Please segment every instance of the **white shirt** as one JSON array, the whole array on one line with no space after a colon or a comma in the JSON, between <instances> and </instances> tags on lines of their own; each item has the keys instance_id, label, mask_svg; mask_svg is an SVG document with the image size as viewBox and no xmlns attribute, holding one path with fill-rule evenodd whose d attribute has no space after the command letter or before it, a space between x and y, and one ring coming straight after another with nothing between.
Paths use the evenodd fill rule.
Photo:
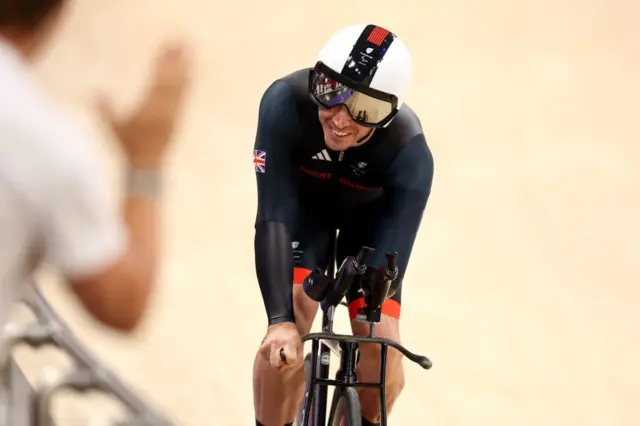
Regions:
<instances>
[{"instance_id":1,"label":"white shirt","mask_svg":"<svg viewBox=\"0 0 640 426\"><path fill-rule=\"evenodd\" d=\"M107 267L118 258L124 249L127 241L126 229L119 215L109 206L109 180L97 152L93 151L90 141L31 80L29 66L19 52L0 38L0 328L6 324L11 306L21 295L21 286L27 285L28 279L40 262L45 260L65 277L73 278L95 273Z\"/></svg>"}]
</instances>

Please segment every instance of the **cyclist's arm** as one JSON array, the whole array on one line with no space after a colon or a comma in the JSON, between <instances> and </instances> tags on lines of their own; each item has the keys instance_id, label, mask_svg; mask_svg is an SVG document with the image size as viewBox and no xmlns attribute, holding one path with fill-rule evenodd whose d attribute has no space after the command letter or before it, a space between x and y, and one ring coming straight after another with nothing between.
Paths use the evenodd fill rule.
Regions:
<instances>
[{"instance_id":1,"label":"cyclist's arm","mask_svg":"<svg viewBox=\"0 0 640 426\"><path fill-rule=\"evenodd\" d=\"M400 277L402 277L407 267L413 246L431 190L434 168L433 158L428 148L423 134L417 134L409 144L404 147L386 173L384 188L385 192L383 213L374 232L374 240L373 245L376 249L371 264L377 266L386 265L385 252L396 251L398 255L397 261Z\"/></svg>"},{"instance_id":2,"label":"cyclist's arm","mask_svg":"<svg viewBox=\"0 0 640 426\"><path fill-rule=\"evenodd\" d=\"M67 144L75 151L63 169L55 173L57 179L49 196L44 219L46 240L45 251L47 258L58 268L86 309L98 320L108 326L124 331L131 331L136 327L143 316L155 277L157 250L157 210L154 200L130 197L125 199L122 215L110 207L107 175L98 162L96 155L79 147L80 141L86 145L88 141L80 140L75 145Z\"/></svg>"},{"instance_id":3,"label":"cyclist's arm","mask_svg":"<svg viewBox=\"0 0 640 426\"><path fill-rule=\"evenodd\" d=\"M265 153L264 173L256 171L258 198L257 215L255 229L255 262L257 277L266 311L269 325L285 322L294 322L292 286L293 280L293 261L291 249L291 223L297 207L297 188L293 156L293 145L297 128L297 114L290 88L283 82L277 81L268 88L260 102L258 125L254 149Z\"/></svg>"}]
</instances>

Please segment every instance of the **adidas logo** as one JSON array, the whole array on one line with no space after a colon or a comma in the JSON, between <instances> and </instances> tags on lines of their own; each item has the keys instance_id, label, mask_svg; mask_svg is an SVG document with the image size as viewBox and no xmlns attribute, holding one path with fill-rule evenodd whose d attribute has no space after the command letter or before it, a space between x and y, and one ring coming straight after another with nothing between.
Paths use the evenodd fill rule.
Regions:
<instances>
[{"instance_id":1,"label":"adidas logo","mask_svg":"<svg viewBox=\"0 0 640 426\"><path fill-rule=\"evenodd\" d=\"M326 149L323 149L323 150L317 153L316 155L312 156L312 159L327 161L332 161Z\"/></svg>"}]
</instances>

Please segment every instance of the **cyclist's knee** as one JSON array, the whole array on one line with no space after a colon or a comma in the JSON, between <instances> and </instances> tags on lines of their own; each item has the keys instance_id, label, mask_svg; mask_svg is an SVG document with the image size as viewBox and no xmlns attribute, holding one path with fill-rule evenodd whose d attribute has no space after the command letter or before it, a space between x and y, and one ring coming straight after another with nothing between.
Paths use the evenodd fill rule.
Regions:
<instances>
[{"instance_id":1,"label":"cyclist's knee","mask_svg":"<svg viewBox=\"0 0 640 426\"><path fill-rule=\"evenodd\" d=\"M388 415L390 415L395 404L403 390L405 383L404 375L401 363L399 363L395 366L387 365L385 389L385 409ZM361 408L363 419L368 420L372 424L379 424L381 417L381 411L379 389L365 388L360 391ZM367 363L361 371L363 374L358 375L359 381L378 382L380 367L371 363ZM365 380L365 371L371 375Z\"/></svg>"},{"instance_id":2,"label":"cyclist's knee","mask_svg":"<svg viewBox=\"0 0 640 426\"><path fill-rule=\"evenodd\" d=\"M388 415L391 413L392 409L403 390L405 385L405 378L400 355L392 361L391 350L389 350L389 357L386 370L385 397L385 409ZM377 425L380 420L381 407L380 402L379 390L371 388L364 388L359 392L360 396L363 419L369 420L369 424ZM380 369L380 361L379 356L374 356L370 353L362 353L358 374L358 380L364 382L375 382L379 381Z\"/></svg>"},{"instance_id":3,"label":"cyclist's knee","mask_svg":"<svg viewBox=\"0 0 640 426\"><path fill-rule=\"evenodd\" d=\"M399 324L399 318L392 316L383 314L379 323L375 324L374 329L374 333L376 337L385 338L398 342L400 341ZM363 336L369 336L370 325L367 323L361 322L356 319L351 319L351 325L352 331L354 335ZM373 354L377 354L378 358L381 351L381 345L377 344L367 344L361 344L361 352L370 352ZM398 351L389 347L388 354L389 357L396 357L401 355Z\"/></svg>"},{"instance_id":4,"label":"cyclist's knee","mask_svg":"<svg viewBox=\"0 0 640 426\"><path fill-rule=\"evenodd\" d=\"M358 366L358 373L360 381L378 382L380 373L382 348L380 344L360 344L360 360ZM387 354L386 371L387 395L392 391L399 394L404 386L405 379L402 361L403 355L397 350L393 348L387 348ZM383 319L380 330L376 330L375 336L386 338L392 340L399 341L398 320L394 318ZM354 334L362 335L361 330L356 325L354 328Z\"/></svg>"},{"instance_id":5,"label":"cyclist's knee","mask_svg":"<svg viewBox=\"0 0 640 426\"><path fill-rule=\"evenodd\" d=\"M360 360L358 366L358 377L359 381L375 382L379 381L381 364L381 349L379 345L362 345L360 351ZM394 393L400 394L405 384L404 368L402 362L402 354L393 348L389 348L387 353L386 374L386 384L387 394Z\"/></svg>"},{"instance_id":6,"label":"cyclist's knee","mask_svg":"<svg viewBox=\"0 0 640 426\"><path fill-rule=\"evenodd\" d=\"M394 366L393 369L388 369L387 378L388 385L387 386L388 391L396 397L400 395L403 390L405 386L405 379L404 370L400 361L395 368Z\"/></svg>"},{"instance_id":7,"label":"cyclist's knee","mask_svg":"<svg viewBox=\"0 0 640 426\"><path fill-rule=\"evenodd\" d=\"M405 386L405 376L402 361L403 355L397 350L393 348L388 348L387 353L386 378L386 407L389 412ZM359 382L378 382L380 375L382 346L375 344L360 344L360 360L357 369ZM378 421L380 412L379 399L379 391L375 389L363 389L360 393L361 397L363 414L372 421ZM399 319L392 316L383 315L380 323L376 325L374 330L376 336L400 342L399 329ZM354 335L368 335L369 325L353 319L352 328Z\"/></svg>"}]
</instances>

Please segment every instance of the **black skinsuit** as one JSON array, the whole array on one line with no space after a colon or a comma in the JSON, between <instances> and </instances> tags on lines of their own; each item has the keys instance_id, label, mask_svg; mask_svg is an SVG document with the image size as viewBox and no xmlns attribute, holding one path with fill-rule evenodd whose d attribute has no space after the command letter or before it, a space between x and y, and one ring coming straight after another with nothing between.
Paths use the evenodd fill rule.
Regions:
<instances>
[{"instance_id":1,"label":"black skinsuit","mask_svg":"<svg viewBox=\"0 0 640 426\"><path fill-rule=\"evenodd\" d=\"M401 278L406 269L413 245L431 189L433 173L433 160L417 115L405 104L388 127L376 130L370 140L361 146L350 148L342 153L332 151L326 146L316 104L310 98L307 87L309 69L303 69L277 80L265 91L260 105L258 126L254 149L258 194L255 242L255 260L258 279L270 324L295 320L293 312L292 285L296 268L296 283L301 283L304 273L319 267L324 268L329 264L331 233L340 228L338 243L338 263L347 255L355 256L362 245L373 247L375 251L368 264L375 267L386 265L385 252L398 251L398 267ZM358 288L354 287L347 297L350 304L358 299ZM401 292L393 296L398 316Z\"/></svg>"}]
</instances>

